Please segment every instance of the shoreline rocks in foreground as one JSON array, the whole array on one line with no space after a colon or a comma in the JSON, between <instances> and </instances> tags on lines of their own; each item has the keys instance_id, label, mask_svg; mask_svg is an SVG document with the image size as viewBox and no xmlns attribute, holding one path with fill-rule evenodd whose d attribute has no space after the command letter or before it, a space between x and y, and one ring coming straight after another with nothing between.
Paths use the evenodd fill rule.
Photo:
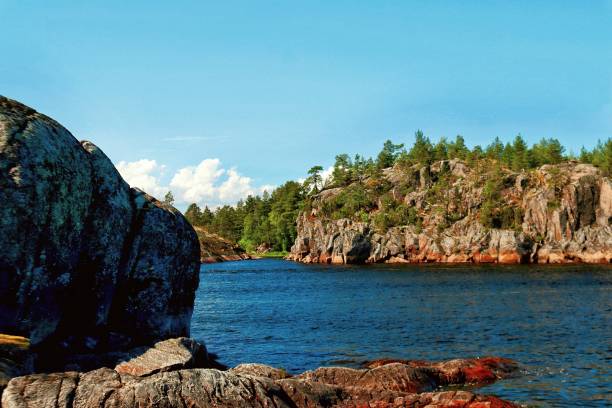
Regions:
<instances>
[{"instance_id":1,"label":"shoreline rocks in foreground","mask_svg":"<svg viewBox=\"0 0 612 408\"><path fill-rule=\"evenodd\" d=\"M204 347L189 339L182 338L160 342L140 355L128 356L113 369L101 368L86 372L69 372L29 375L12 379L2 395L2 406L7 408L20 407L178 407L291 407L295 408L318 407L487 407L510 408L518 405L495 397L459 390L441 391L443 386L484 385L516 374L519 366L511 360L492 357L477 359L452 360L435 363L380 360L363 369L336 367L326 367L293 376L279 369L259 364L243 364L226 371L208 368L197 368L208 364Z\"/></svg>"},{"instance_id":2,"label":"shoreline rocks in foreground","mask_svg":"<svg viewBox=\"0 0 612 408\"><path fill-rule=\"evenodd\" d=\"M354 185L324 190L316 196L309 211L300 214L297 224L297 236L288 259L305 263L346 264L357 263L494 263L507 264L530 263L612 263L612 181L592 165L569 162L556 165L546 165L529 173L505 171L501 175L498 207L493 209L501 213L498 227L485 227L480 221L486 198L485 186L487 177L458 160L449 160L408 171L393 167L384 170L384 181L393 186L390 192L394 201L410 210L414 224L377 229L371 221L345 218L334 220L326 212L335 205L335 200L349 189L367 188L368 181L363 182L366 187ZM378 212L361 215L371 220Z\"/></svg>"}]
</instances>

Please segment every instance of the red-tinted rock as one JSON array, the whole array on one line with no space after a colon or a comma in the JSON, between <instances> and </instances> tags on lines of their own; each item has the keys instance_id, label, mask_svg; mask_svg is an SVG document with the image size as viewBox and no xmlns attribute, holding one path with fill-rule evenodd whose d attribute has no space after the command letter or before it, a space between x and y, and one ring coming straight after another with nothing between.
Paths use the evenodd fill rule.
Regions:
<instances>
[{"instance_id":1,"label":"red-tinted rock","mask_svg":"<svg viewBox=\"0 0 612 408\"><path fill-rule=\"evenodd\" d=\"M369 363L370 368L358 369L335 367L321 368L292 377L282 370L259 364L243 364L227 371L193 367L201 350L192 339L177 339L164 342L112 370L103 368L84 373L70 372L50 374L37 374L11 379L2 396L2 406L6 408L63 407L83 408L92 406L120 408L127 407L259 407L297 408L334 407L389 407L408 407L515 408L515 404L490 396L484 396L465 391L436 391L440 385L474 383L493 381L515 370L516 364L510 360L492 357L479 359L453 360L435 363L420 361L379 360Z\"/></svg>"},{"instance_id":2,"label":"red-tinted rock","mask_svg":"<svg viewBox=\"0 0 612 408\"><path fill-rule=\"evenodd\" d=\"M418 360L403 360L387 359L375 360L366 364L367 368L373 369L392 364L400 364L417 369L423 369L430 370L431 375L436 379L436 385L441 386L457 384L468 384L483 385L514 375L518 372L519 368L518 364L513 360L499 357L482 357L484 358L466 359L456 359L434 363Z\"/></svg>"}]
</instances>

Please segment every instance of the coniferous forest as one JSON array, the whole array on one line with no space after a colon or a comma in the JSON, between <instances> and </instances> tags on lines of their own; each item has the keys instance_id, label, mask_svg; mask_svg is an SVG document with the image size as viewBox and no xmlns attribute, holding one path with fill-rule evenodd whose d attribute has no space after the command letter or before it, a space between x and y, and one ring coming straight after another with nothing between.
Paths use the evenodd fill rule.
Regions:
<instances>
[{"instance_id":1,"label":"coniferous forest","mask_svg":"<svg viewBox=\"0 0 612 408\"><path fill-rule=\"evenodd\" d=\"M345 153L336 155L331 176L324 180L322 176L324 168L318 165L311 168L305 182L288 181L271 192L265 192L260 196L250 196L233 206L227 205L212 209L192 203L187 209L185 215L190 222L238 243L249 253L261 248L288 252L297 234L295 222L299 212L309 207L312 198L325 189L351 186L325 205L325 215L333 219L354 217L371 222L381 230L394 225L418 224L418 215L410 207L393 205L383 196L392 188L382 176L383 169L395 166L401 169L408 169L416 165L428 165L437 161L459 159L478 171L492 174L485 186L486 201L481 213L481 222L488 227L512 227L515 214L503 214L497 217L492 213L500 187L500 178L495 176L502 169L518 172L531 170L547 164L557 164L565 161L572 160L595 165L606 175L612 174L612 138L598 142L591 151L583 147L579 153L568 152L558 140L553 138L543 139L530 146L520 134L510 142L505 143L497 137L488 145L469 148L461 135L450 141L443 137L434 143L420 131L416 131L414 145L408 146L387 140L375 158L367 158L357 154L352 158ZM368 214L374 209L378 210L371 221Z\"/></svg>"}]
</instances>

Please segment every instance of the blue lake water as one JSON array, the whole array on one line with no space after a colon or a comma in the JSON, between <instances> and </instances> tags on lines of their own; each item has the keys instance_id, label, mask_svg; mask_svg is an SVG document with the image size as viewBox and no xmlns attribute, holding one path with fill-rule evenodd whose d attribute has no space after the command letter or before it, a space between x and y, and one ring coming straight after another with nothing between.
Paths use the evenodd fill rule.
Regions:
<instances>
[{"instance_id":1,"label":"blue lake water","mask_svg":"<svg viewBox=\"0 0 612 408\"><path fill-rule=\"evenodd\" d=\"M364 361L384 357L433 360L491 355L513 358L522 364L525 371L521 376L484 387L478 391L537 406L612 406L612 268L608 266L391 266L386 265L358 266L304 265L282 260L254 260L203 265L192 323L192 336L201 341L226 364L231 366L243 362L257 362L283 368L294 373L327 365L357 366Z\"/></svg>"}]
</instances>

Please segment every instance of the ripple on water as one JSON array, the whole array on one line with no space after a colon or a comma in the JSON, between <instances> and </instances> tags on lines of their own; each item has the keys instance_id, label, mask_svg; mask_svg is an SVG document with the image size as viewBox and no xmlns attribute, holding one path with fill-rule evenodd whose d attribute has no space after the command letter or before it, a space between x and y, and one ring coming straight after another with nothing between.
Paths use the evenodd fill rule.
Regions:
<instances>
[{"instance_id":1,"label":"ripple on water","mask_svg":"<svg viewBox=\"0 0 612 408\"><path fill-rule=\"evenodd\" d=\"M429 266L339 266L303 265L280 260L258 260L203 265L192 323L192 336L202 341L229 366L244 362L259 362L298 372L324 365L360 366L364 361L383 357L432 360L490 355L498 355L515 359L524 365L524 375L487 386L480 391L495 394L503 398L544 406L612 406L611 334L612 320L612 269L608 266L496 266L433 267Z\"/></svg>"}]
</instances>

